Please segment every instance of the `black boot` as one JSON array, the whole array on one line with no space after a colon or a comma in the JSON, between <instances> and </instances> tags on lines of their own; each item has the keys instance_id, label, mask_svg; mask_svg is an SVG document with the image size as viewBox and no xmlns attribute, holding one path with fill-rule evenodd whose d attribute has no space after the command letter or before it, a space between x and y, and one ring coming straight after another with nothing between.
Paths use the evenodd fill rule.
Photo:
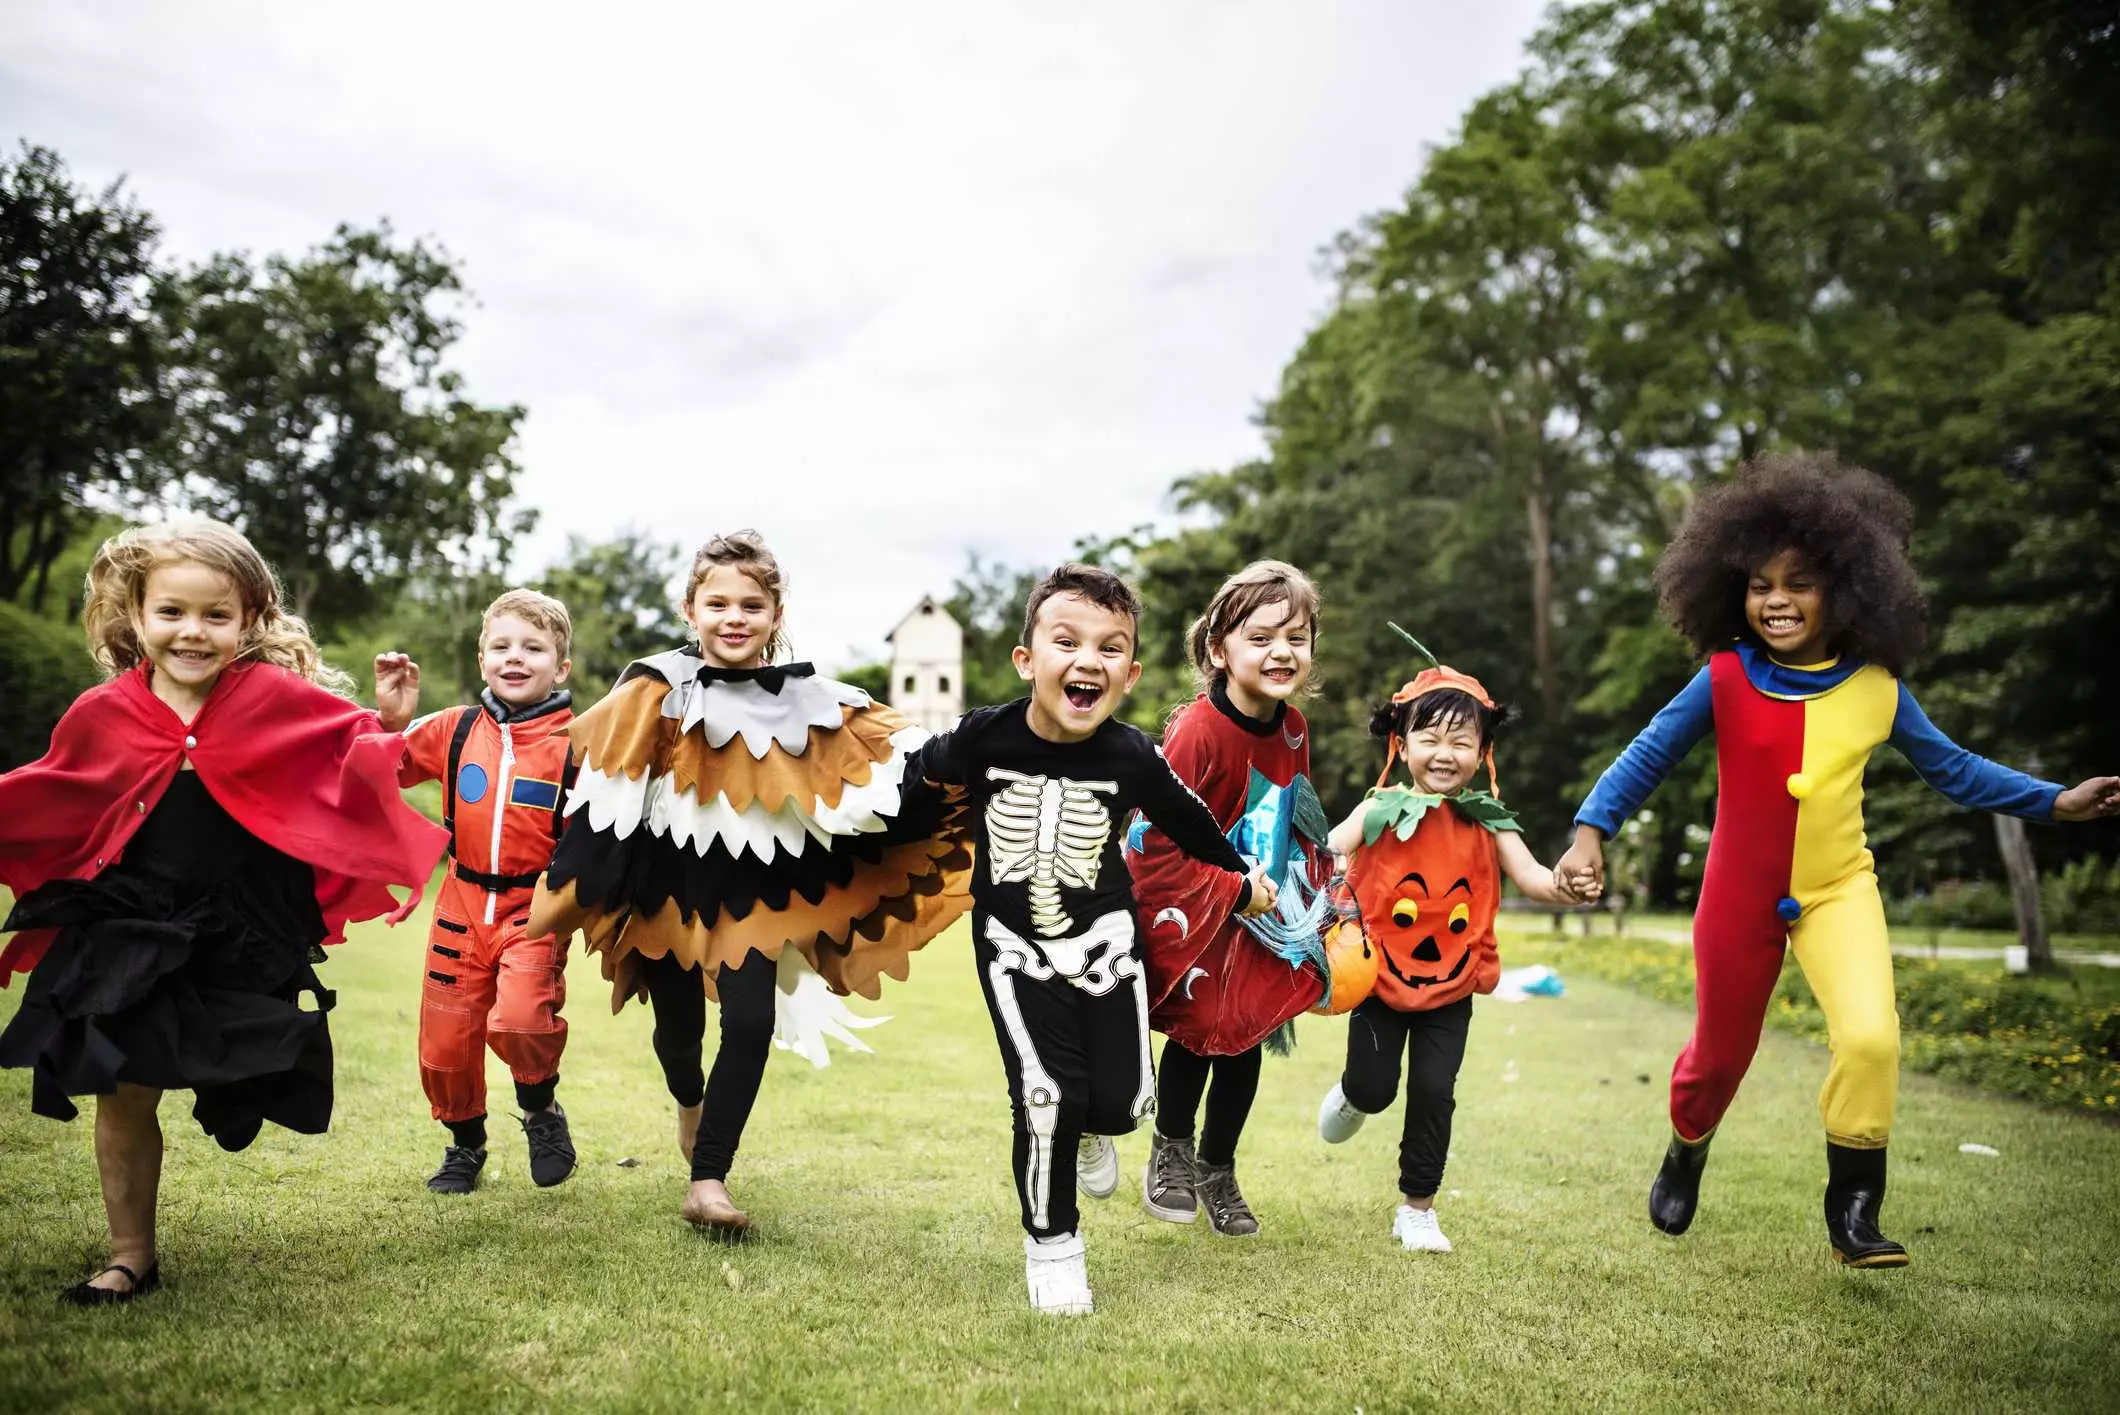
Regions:
<instances>
[{"instance_id":1,"label":"black boot","mask_svg":"<svg viewBox=\"0 0 2120 1415\"><path fill-rule=\"evenodd\" d=\"M1676 1236L1688 1231L1697 1207L1700 1178L1705 1165L1710 1137L1689 1143L1674 1133L1649 1194L1649 1214L1653 1225L1666 1234Z\"/></svg>"},{"instance_id":2,"label":"black boot","mask_svg":"<svg viewBox=\"0 0 2120 1415\"><path fill-rule=\"evenodd\" d=\"M1910 1262L1904 1247L1883 1236L1878 1227L1886 1186L1887 1157L1885 1148L1855 1148L1827 1142L1829 1177L1824 1203L1825 1220L1835 1260L1853 1268L1902 1267Z\"/></svg>"}]
</instances>

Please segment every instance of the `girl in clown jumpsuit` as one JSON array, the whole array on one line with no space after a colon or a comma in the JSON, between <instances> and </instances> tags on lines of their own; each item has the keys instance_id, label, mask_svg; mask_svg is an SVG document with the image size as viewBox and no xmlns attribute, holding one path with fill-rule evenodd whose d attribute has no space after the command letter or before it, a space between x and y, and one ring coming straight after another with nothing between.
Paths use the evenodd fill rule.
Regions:
<instances>
[{"instance_id":1,"label":"girl in clown jumpsuit","mask_svg":"<svg viewBox=\"0 0 2120 1415\"><path fill-rule=\"evenodd\" d=\"M1905 499L1875 475L1816 460L1766 459L1748 465L1734 482L1701 498L1655 571L1663 611L1707 662L1602 776L1577 815L1576 841L1557 868L1578 891L1602 880L1602 842L1639 808L1663 777L1711 730L1717 737L1718 809L1694 925L1697 1024L1672 1073L1670 1112L1673 1134L1648 1201L1653 1224L1676 1236L1692 1223L1709 1143L1749 1066L1787 945L1792 947L1827 1019L1832 1058L1820 1101L1827 1145L1826 1227L1835 1260L1857 1267L1903 1267L1908 1254L1878 1229L1898 1080L1898 1022L1886 925L1862 818L1863 770L1878 745L1895 746L1925 781L1959 806L2041 820L2080 820L2120 811L2120 777L2093 778L2068 791L1960 749L1934 727L1897 676L1920 645L1924 602L1906 551L1911 515Z\"/></svg>"}]
</instances>

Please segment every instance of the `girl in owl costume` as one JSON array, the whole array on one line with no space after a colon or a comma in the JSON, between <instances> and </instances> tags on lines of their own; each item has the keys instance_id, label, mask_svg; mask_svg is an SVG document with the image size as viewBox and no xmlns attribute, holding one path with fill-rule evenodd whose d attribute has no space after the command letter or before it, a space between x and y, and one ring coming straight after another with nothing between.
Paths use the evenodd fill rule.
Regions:
<instances>
[{"instance_id":1,"label":"girl in owl costume","mask_svg":"<svg viewBox=\"0 0 2120 1415\"><path fill-rule=\"evenodd\" d=\"M633 662L605 700L575 721L570 734L578 774L567 807L567 824L531 911L532 931L580 932L613 986L613 1011L644 995L655 1012L654 1048L679 1112L679 1143L693 1177L682 1215L698 1227L728 1235L748 1229L750 1219L730 1201L725 1182L755 1099L779 1019L780 1039L822 1066L826 1033L860 1047L847 1028L870 1023L844 1010L830 994L877 996L881 977L906 978L907 958L968 908L969 853L953 819L916 836L892 829L908 755L927 735L856 688L817 676L808 663L777 665L784 584L777 562L753 531L713 538L696 555L683 607L697 645ZM706 1000L720 1004L720 1044L710 1076L702 1073Z\"/></svg>"}]
</instances>

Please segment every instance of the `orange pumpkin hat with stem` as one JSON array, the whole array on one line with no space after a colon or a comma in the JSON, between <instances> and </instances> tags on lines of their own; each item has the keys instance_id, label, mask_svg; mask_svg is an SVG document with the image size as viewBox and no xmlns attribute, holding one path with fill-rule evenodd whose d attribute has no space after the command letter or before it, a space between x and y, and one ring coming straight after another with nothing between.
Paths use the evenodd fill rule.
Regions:
<instances>
[{"instance_id":1,"label":"orange pumpkin hat with stem","mask_svg":"<svg viewBox=\"0 0 2120 1415\"><path fill-rule=\"evenodd\" d=\"M1429 661L1430 665L1400 687L1389 700L1394 704L1406 704L1435 691L1453 689L1464 692L1490 711L1497 706L1482 684L1476 678L1443 664L1417 639L1395 623L1387 621L1387 625ZM1400 734L1395 732L1389 737L1386 761L1377 784L1383 787L1388 781L1391 768L1399 756ZM1491 737L1483 758L1489 778L1491 796L1500 799Z\"/></svg>"}]
</instances>

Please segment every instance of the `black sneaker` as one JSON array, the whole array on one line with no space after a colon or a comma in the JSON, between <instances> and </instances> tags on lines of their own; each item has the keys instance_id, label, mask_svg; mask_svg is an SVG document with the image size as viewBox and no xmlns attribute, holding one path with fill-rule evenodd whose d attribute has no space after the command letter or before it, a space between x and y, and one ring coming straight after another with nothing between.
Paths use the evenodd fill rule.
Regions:
<instances>
[{"instance_id":1,"label":"black sneaker","mask_svg":"<svg viewBox=\"0 0 2120 1415\"><path fill-rule=\"evenodd\" d=\"M485 1147L475 1149L453 1145L446 1148L442 1165L426 1184L431 1191L448 1194L467 1194L473 1191L486 1160Z\"/></svg>"},{"instance_id":2,"label":"black sneaker","mask_svg":"<svg viewBox=\"0 0 2120 1415\"><path fill-rule=\"evenodd\" d=\"M1195 1167L1195 1190L1199 1203L1206 1211L1210 1227L1215 1233L1225 1236L1256 1236L1260 1226L1241 1193L1236 1180L1233 1166L1213 1166L1201 1164Z\"/></svg>"},{"instance_id":3,"label":"black sneaker","mask_svg":"<svg viewBox=\"0 0 2120 1415\"><path fill-rule=\"evenodd\" d=\"M1198 1203L1195 1192L1195 1158L1193 1142L1190 1138L1171 1139L1152 1131L1151 1152L1143 1177L1143 1207L1151 1216L1172 1223L1191 1224L1197 1215Z\"/></svg>"},{"instance_id":4,"label":"black sneaker","mask_svg":"<svg viewBox=\"0 0 2120 1415\"><path fill-rule=\"evenodd\" d=\"M530 1174L537 1187L553 1187L567 1179L576 1168L577 1158L563 1109L555 1103L551 1108L522 1118L521 1122L527 1138Z\"/></svg>"}]
</instances>

